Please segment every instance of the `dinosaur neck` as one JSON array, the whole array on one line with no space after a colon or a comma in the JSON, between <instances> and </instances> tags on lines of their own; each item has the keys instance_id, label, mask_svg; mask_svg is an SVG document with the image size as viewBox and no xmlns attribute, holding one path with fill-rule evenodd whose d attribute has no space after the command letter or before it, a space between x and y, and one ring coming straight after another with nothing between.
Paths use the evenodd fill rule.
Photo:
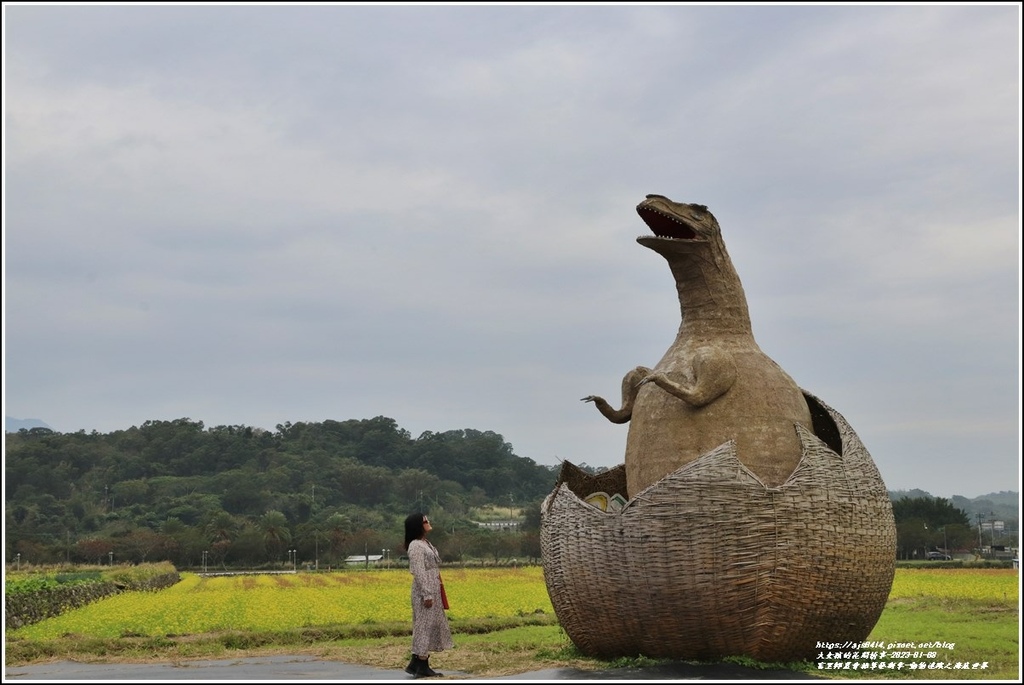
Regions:
<instances>
[{"instance_id":1,"label":"dinosaur neck","mask_svg":"<svg viewBox=\"0 0 1024 685\"><path fill-rule=\"evenodd\" d=\"M675 280L681 313L679 337L732 336L753 336L745 294L737 274L722 245L719 250L700 250L692 253L665 255Z\"/></svg>"}]
</instances>

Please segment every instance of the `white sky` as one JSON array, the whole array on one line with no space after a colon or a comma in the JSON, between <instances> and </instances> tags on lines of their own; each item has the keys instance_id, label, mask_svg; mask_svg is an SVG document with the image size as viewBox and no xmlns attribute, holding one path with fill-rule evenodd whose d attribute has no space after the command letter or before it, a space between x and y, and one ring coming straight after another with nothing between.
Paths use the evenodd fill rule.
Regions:
<instances>
[{"instance_id":1,"label":"white sky","mask_svg":"<svg viewBox=\"0 0 1024 685\"><path fill-rule=\"evenodd\" d=\"M610 424L580 397L598 393L617 403L622 375L637 365L653 366L671 344L680 321L674 286L664 259L634 241L647 231L633 208L649 192L710 206L747 292L756 340L796 381L844 415L866 444L890 489L920 488L944 497L1020 489L1021 12L1019 3L863 5L386 5L40 5L4 3L4 413L15 418L39 418L60 432L120 430L148 421L187 418L215 426L390 417L413 435L466 428L500 433L521 458L612 466L622 462L628 426Z\"/></svg>"}]
</instances>

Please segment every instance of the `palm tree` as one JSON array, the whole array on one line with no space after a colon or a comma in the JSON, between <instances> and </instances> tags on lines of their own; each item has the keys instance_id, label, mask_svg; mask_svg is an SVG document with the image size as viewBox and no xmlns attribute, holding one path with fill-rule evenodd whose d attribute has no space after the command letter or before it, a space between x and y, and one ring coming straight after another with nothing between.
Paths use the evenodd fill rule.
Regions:
<instances>
[{"instance_id":1,"label":"palm tree","mask_svg":"<svg viewBox=\"0 0 1024 685\"><path fill-rule=\"evenodd\" d=\"M339 553L344 550L345 544L348 538L348 533L351 527L351 522L348 516L336 513L329 517L325 523L327 533L330 558L337 564Z\"/></svg>"},{"instance_id":2,"label":"palm tree","mask_svg":"<svg viewBox=\"0 0 1024 685\"><path fill-rule=\"evenodd\" d=\"M238 521L232 515L225 511L220 511L214 517L206 526L206 531L211 543L229 541L233 539L238 529Z\"/></svg>"},{"instance_id":3,"label":"palm tree","mask_svg":"<svg viewBox=\"0 0 1024 685\"><path fill-rule=\"evenodd\" d=\"M287 519L282 512L275 510L270 510L261 517L259 527L262 533L267 554L272 558L280 558L281 551L290 543L292 538Z\"/></svg>"}]
</instances>

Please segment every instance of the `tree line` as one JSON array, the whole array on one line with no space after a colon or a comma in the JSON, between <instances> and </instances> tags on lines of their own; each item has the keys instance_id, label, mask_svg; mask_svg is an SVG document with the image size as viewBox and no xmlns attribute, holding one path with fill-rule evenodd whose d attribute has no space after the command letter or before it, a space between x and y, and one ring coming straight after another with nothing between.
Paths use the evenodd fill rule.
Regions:
<instances>
[{"instance_id":1,"label":"tree line","mask_svg":"<svg viewBox=\"0 0 1024 685\"><path fill-rule=\"evenodd\" d=\"M252 567L268 564L338 566L350 555L379 555L396 560L402 555L402 519L412 511L429 512L435 525L432 539L450 560L485 557L536 559L539 555L540 502L553 489L558 470L518 456L499 433L469 429L424 433L414 438L391 418L380 416L372 419L279 424L274 432L246 426L205 427L201 420L148 421L138 427L106 433L59 433L41 427L5 434L5 552L7 561L107 563L170 561L179 567ZM903 497L892 504L897 526L897 558L922 558L928 550L971 549L977 536L966 513L942 498ZM496 530L479 527L470 513L485 505L507 507L516 525Z\"/></svg>"},{"instance_id":2,"label":"tree line","mask_svg":"<svg viewBox=\"0 0 1024 685\"><path fill-rule=\"evenodd\" d=\"M499 433L469 429L424 433L415 439L391 418L380 416L373 419L280 424L274 432L246 426L206 426L187 418L169 421L148 421L140 426L108 433L60 433L38 427L5 434L5 493L6 557L38 562L140 562L168 559L177 566L216 565L251 566L266 562L339 564L352 553L400 555L403 518L411 511L429 511L437 524L436 539L450 538L456 554L513 556L522 552L509 541L539 556L539 545L527 542L531 520L539 527L539 503L554 485L557 470L518 456ZM514 506L519 514L515 534L502 536L479 528L469 517L470 509L491 503Z\"/></svg>"},{"instance_id":3,"label":"tree line","mask_svg":"<svg viewBox=\"0 0 1024 685\"><path fill-rule=\"evenodd\" d=\"M978 535L972 527L967 512L955 506L946 498L925 496L898 499L892 503L897 535L897 558L907 560L925 560L929 551L948 555L959 550L979 550Z\"/></svg>"}]
</instances>

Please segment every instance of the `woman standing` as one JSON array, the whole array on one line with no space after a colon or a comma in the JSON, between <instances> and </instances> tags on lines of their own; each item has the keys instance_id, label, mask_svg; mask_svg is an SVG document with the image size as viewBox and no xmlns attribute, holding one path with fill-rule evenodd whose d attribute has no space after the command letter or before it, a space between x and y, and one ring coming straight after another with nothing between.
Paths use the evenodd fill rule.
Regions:
<instances>
[{"instance_id":1,"label":"woman standing","mask_svg":"<svg viewBox=\"0 0 1024 685\"><path fill-rule=\"evenodd\" d=\"M408 516L405 521L405 546L409 559L410 571L413 576L411 595L413 621L412 634L412 657L405 671L417 677L428 677L442 675L429 667L429 654L454 647L447 617L441 602L440 556L436 548L425 539L432 529L428 517L420 512Z\"/></svg>"}]
</instances>

